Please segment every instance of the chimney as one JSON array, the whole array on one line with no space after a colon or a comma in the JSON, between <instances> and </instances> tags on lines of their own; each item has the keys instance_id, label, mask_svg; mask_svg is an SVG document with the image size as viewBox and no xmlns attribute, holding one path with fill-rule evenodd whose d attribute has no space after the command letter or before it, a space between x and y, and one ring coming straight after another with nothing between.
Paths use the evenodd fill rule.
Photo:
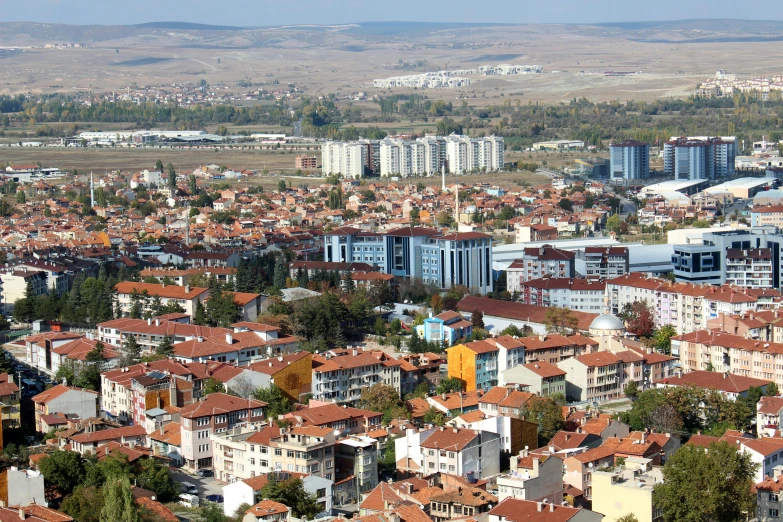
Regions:
<instances>
[{"instance_id":1,"label":"chimney","mask_svg":"<svg viewBox=\"0 0 783 522\"><path fill-rule=\"evenodd\" d=\"M160 326L160 320L159 318L155 318L155 326Z\"/></svg>"},{"instance_id":2,"label":"chimney","mask_svg":"<svg viewBox=\"0 0 783 522\"><path fill-rule=\"evenodd\" d=\"M191 285L187 284L184 287L184 291L186 294L190 293L190 286Z\"/></svg>"},{"instance_id":3,"label":"chimney","mask_svg":"<svg viewBox=\"0 0 783 522\"><path fill-rule=\"evenodd\" d=\"M536 476L540 475L539 474L539 466L540 462L539 458L536 457L532 459L532 463L533 469L532 467L533 473Z\"/></svg>"},{"instance_id":4,"label":"chimney","mask_svg":"<svg viewBox=\"0 0 783 522\"><path fill-rule=\"evenodd\" d=\"M225 337L226 341L226 343L230 345L233 344L233 336L231 333L227 333Z\"/></svg>"},{"instance_id":5,"label":"chimney","mask_svg":"<svg viewBox=\"0 0 783 522\"><path fill-rule=\"evenodd\" d=\"M555 504L553 503L551 504L549 504L550 510L550 512L554 512L555 510Z\"/></svg>"},{"instance_id":6,"label":"chimney","mask_svg":"<svg viewBox=\"0 0 783 522\"><path fill-rule=\"evenodd\" d=\"M24 520L26 519L26 514L23 508L19 507L18 512L19 519Z\"/></svg>"},{"instance_id":7,"label":"chimney","mask_svg":"<svg viewBox=\"0 0 783 522\"><path fill-rule=\"evenodd\" d=\"M147 321L148 326L151 326L152 324L152 319L150 318L148 318Z\"/></svg>"},{"instance_id":8,"label":"chimney","mask_svg":"<svg viewBox=\"0 0 783 522\"><path fill-rule=\"evenodd\" d=\"M544 503L542 502L537 502L537 512L542 512L544 508Z\"/></svg>"}]
</instances>

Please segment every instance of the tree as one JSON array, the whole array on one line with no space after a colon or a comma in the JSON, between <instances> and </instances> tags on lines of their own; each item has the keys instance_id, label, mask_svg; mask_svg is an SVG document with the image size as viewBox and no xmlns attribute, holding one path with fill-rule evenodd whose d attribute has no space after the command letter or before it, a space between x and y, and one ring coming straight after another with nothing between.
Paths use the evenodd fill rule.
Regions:
<instances>
[{"instance_id":1,"label":"tree","mask_svg":"<svg viewBox=\"0 0 783 522\"><path fill-rule=\"evenodd\" d=\"M670 457L663 469L664 482L655 485L653 492L653 504L662 511L664 522L700 522L704 521L729 522L744 519L746 513L752 513L756 494L751 490L757 465L752 462L750 454L737 451L730 443L718 442L710 445L708 449L697 445L684 445Z\"/></svg>"},{"instance_id":2,"label":"tree","mask_svg":"<svg viewBox=\"0 0 783 522\"><path fill-rule=\"evenodd\" d=\"M163 162L159 159L158 159L155 164L155 170L160 171L158 172L163 172L164 168Z\"/></svg>"},{"instance_id":3,"label":"tree","mask_svg":"<svg viewBox=\"0 0 783 522\"><path fill-rule=\"evenodd\" d=\"M456 377L449 377L441 381L436 388L436 393L439 394L450 393L464 390L465 385L464 381Z\"/></svg>"},{"instance_id":4,"label":"tree","mask_svg":"<svg viewBox=\"0 0 783 522\"><path fill-rule=\"evenodd\" d=\"M285 256L279 255L275 263L273 280L275 285L278 289L282 289L286 287L286 280L288 273L287 268L286 270Z\"/></svg>"},{"instance_id":5,"label":"tree","mask_svg":"<svg viewBox=\"0 0 783 522\"><path fill-rule=\"evenodd\" d=\"M201 300L198 300L196 306L194 313L194 317L193 320L194 324L202 326L206 326L207 322L206 313L205 308Z\"/></svg>"},{"instance_id":6,"label":"tree","mask_svg":"<svg viewBox=\"0 0 783 522\"><path fill-rule=\"evenodd\" d=\"M780 392L779 393L779 388L776 383L771 381L766 387L766 395L769 396L778 396Z\"/></svg>"},{"instance_id":7,"label":"tree","mask_svg":"<svg viewBox=\"0 0 783 522\"><path fill-rule=\"evenodd\" d=\"M100 522L141 522L139 511L132 497L130 482L128 478L122 478L110 477L107 481L103 488L104 504L100 512Z\"/></svg>"},{"instance_id":8,"label":"tree","mask_svg":"<svg viewBox=\"0 0 783 522\"><path fill-rule=\"evenodd\" d=\"M398 392L392 387L386 384L381 383L377 383L363 391L360 401L361 408L377 412L384 412L400 405L400 397Z\"/></svg>"},{"instance_id":9,"label":"tree","mask_svg":"<svg viewBox=\"0 0 783 522\"><path fill-rule=\"evenodd\" d=\"M162 355L168 357L173 354L173 347L170 336L166 335L161 341L155 350L157 354Z\"/></svg>"},{"instance_id":10,"label":"tree","mask_svg":"<svg viewBox=\"0 0 783 522\"><path fill-rule=\"evenodd\" d=\"M214 393L225 393L225 387L223 383L214 377L209 377L206 381L203 388L202 395L205 396Z\"/></svg>"},{"instance_id":11,"label":"tree","mask_svg":"<svg viewBox=\"0 0 783 522\"><path fill-rule=\"evenodd\" d=\"M209 318L208 323L212 326L227 328L233 323L240 319L239 311L235 302L233 293L219 290L212 292L207 300L206 315Z\"/></svg>"},{"instance_id":12,"label":"tree","mask_svg":"<svg viewBox=\"0 0 783 522\"><path fill-rule=\"evenodd\" d=\"M291 509L292 516L298 518L305 518L312 520L320 513L321 509L314 494L306 492L301 478L293 478L285 480L278 480L274 474L270 474L268 482L262 488L259 492L260 498L267 498L282 503Z\"/></svg>"},{"instance_id":13,"label":"tree","mask_svg":"<svg viewBox=\"0 0 783 522\"><path fill-rule=\"evenodd\" d=\"M558 205L560 208L566 211L570 212L573 210L573 206L572 202L568 199L567 198L563 198L559 200Z\"/></svg>"},{"instance_id":14,"label":"tree","mask_svg":"<svg viewBox=\"0 0 783 522\"><path fill-rule=\"evenodd\" d=\"M639 393L639 389L636 381L632 380L624 387L624 393L626 397L633 399L637 397Z\"/></svg>"},{"instance_id":15,"label":"tree","mask_svg":"<svg viewBox=\"0 0 783 522\"><path fill-rule=\"evenodd\" d=\"M265 410L268 416L274 418L292 412L294 407L292 401L281 391L279 387L273 384L266 388L259 388L254 391L253 396L256 399L268 403L268 405Z\"/></svg>"},{"instance_id":16,"label":"tree","mask_svg":"<svg viewBox=\"0 0 783 522\"><path fill-rule=\"evenodd\" d=\"M631 513L624 515L616 519L615 522L639 522L638 518L632 513Z\"/></svg>"},{"instance_id":17,"label":"tree","mask_svg":"<svg viewBox=\"0 0 783 522\"><path fill-rule=\"evenodd\" d=\"M628 332L641 337L650 337L655 329L655 324L654 313L649 304L645 301L636 301L631 304L630 313L626 320Z\"/></svg>"},{"instance_id":18,"label":"tree","mask_svg":"<svg viewBox=\"0 0 783 522\"><path fill-rule=\"evenodd\" d=\"M141 359L141 348L138 344L134 335L126 335L122 345L120 348L120 366L124 367L133 365L139 363Z\"/></svg>"},{"instance_id":19,"label":"tree","mask_svg":"<svg viewBox=\"0 0 783 522\"><path fill-rule=\"evenodd\" d=\"M177 190L176 173L173 164L169 163L167 166L167 176L168 174L167 181L168 186L172 191L172 196L176 195L173 192Z\"/></svg>"},{"instance_id":20,"label":"tree","mask_svg":"<svg viewBox=\"0 0 783 522\"><path fill-rule=\"evenodd\" d=\"M606 219L606 229L611 232L615 232L615 233L619 232L621 220L618 214L616 214L611 216Z\"/></svg>"},{"instance_id":21,"label":"tree","mask_svg":"<svg viewBox=\"0 0 783 522\"><path fill-rule=\"evenodd\" d=\"M561 334L570 335L578 328L578 320L568 308L551 307L547 309L545 314L544 323L548 332L552 333L552 332Z\"/></svg>"},{"instance_id":22,"label":"tree","mask_svg":"<svg viewBox=\"0 0 783 522\"><path fill-rule=\"evenodd\" d=\"M190 174L188 177L188 188L190 195L195 196L198 192L196 176L194 174Z\"/></svg>"},{"instance_id":23,"label":"tree","mask_svg":"<svg viewBox=\"0 0 783 522\"><path fill-rule=\"evenodd\" d=\"M284 191L285 193L287 189L285 180L281 179L278 183L278 192L283 193Z\"/></svg>"},{"instance_id":24,"label":"tree","mask_svg":"<svg viewBox=\"0 0 783 522\"><path fill-rule=\"evenodd\" d=\"M656 331L653 337L654 345L657 351L666 355L669 355L671 351L671 338L676 335L676 329L671 325L664 325Z\"/></svg>"},{"instance_id":25,"label":"tree","mask_svg":"<svg viewBox=\"0 0 783 522\"><path fill-rule=\"evenodd\" d=\"M525 404L520 413L520 417L529 421L538 423L539 447L546 445L548 441L552 439L557 432L565 428L565 420L564 420L561 406L557 401L550 397L533 397Z\"/></svg>"},{"instance_id":26,"label":"tree","mask_svg":"<svg viewBox=\"0 0 783 522\"><path fill-rule=\"evenodd\" d=\"M86 477L86 473L84 459L79 453L68 451L57 450L39 462L39 469L44 476L47 483L53 485L65 495L69 494L79 485L83 483Z\"/></svg>"},{"instance_id":27,"label":"tree","mask_svg":"<svg viewBox=\"0 0 783 522\"><path fill-rule=\"evenodd\" d=\"M26 196L24 191L22 190L21 190L16 193L16 202L19 204L25 204L26 202Z\"/></svg>"},{"instance_id":28,"label":"tree","mask_svg":"<svg viewBox=\"0 0 783 522\"><path fill-rule=\"evenodd\" d=\"M472 312L471 319L472 327L475 329L481 329L486 328L483 319L484 315L481 310L476 309Z\"/></svg>"},{"instance_id":29,"label":"tree","mask_svg":"<svg viewBox=\"0 0 783 522\"><path fill-rule=\"evenodd\" d=\"M445 423L445 418L444 413L434 407L430 407L425 414L422 419L425 424L432 424L438 426L443 426Z\"/></svg>"},{"instance_id":30,"label":"tree","mask_svg":"<svg viewBox=\"0 0 783 522\"><path fill-rule=\"evenodd\" d=\"M69 515L80 522L100 522L100 513L104 504L103 491L100 487L82 485L77 487L70 495L66 496L61 506L62 511Z\"/></svg>"},{"instance_id":31,"label":"tree","mask_svg":"<svg viewBox=\"0 0 783 522\"><path fill-rule=\"evenodd\" d=\"M433 294L430 300L430 306L434 315L440 314L443 310L443 302L441 296L438 294Z\"/></svg>"},{"instance_id":32,"label":"tree","mask_svg":"<svg viewBox=\"0 0 783 522\"><path fill-rule=\"evenodd\" d=\"M168 502L177 499L182 487L174 478L169 467L162 464L155 458L140 459L139 470L135 477L139 487L153 491L161 502Z\"/></svg>"}]
</instances>

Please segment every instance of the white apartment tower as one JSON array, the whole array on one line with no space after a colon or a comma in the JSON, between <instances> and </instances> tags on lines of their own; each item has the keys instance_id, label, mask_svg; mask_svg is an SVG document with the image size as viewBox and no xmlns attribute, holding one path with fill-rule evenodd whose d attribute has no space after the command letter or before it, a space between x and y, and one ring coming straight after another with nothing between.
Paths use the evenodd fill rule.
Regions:
<instances>
[{"instance_id":1,"label":"white apartment tower","mask_svg":"<svg viewBox=\"0 0 783 522\"><path fill-rule=\"evenodd\" d=\"M345 143L328 141L322 144L322 169L323 175L327 176L335 174L339 174L347 178L352 178L357 179L363 177L366 165L368 164L368 148L366 144L355 142L347 142Z\"/></svg>"}]
</instances>

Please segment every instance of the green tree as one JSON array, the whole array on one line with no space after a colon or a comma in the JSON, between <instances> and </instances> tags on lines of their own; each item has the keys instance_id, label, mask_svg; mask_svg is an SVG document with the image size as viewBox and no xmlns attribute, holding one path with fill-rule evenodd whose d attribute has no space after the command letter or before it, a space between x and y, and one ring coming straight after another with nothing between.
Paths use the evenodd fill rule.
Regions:
<instances>
[{"instance_id":1,"label":"green tree","mask_svg":"<svg viewBox=\"0 0 783 522\"><path fill-rule=\"evenodd\" d=\"M21 190L16 193L16 202L19 204L25 204L26 202L26 196L24 191L22 190Z\"/></svg>"},{"instance_id":2,"label":"green tree","mask_svg":"<svg viewBox=\"0 0 783 522\"><path fill-rule=\"evenodd\" d=\"M637 397L639 393L639 389L636 381L631 380L624 388L624 393L626 397L633 399Z\"/></svg>"},{"instance_id":3,"label":"green tree","mask_svg":"<svg viewBox=\"0 0 783 522\"><path fill-rule=\"evenodd\" d=\"M190 195L194 196L198 193L197 180L195 175L191 173L188 177L188 188Z\"/></svg>"},{"instance_id":4,"label":"green tree","mask_svg":"<svg viewBox=\"0 0 783 522\"><path fill-rule=\"evenodd\" d=\"M439 394L450 393L464 390L465 384L462 380L456 377L449 377L441 381L436 388L436 393Z\"/></svg>"},{"instance_id":5,"label":"green tree","mask_svg":"<svg viewBox=\"0 0 783 522\"><path fill-rule=\"evenodd\" d=\"M156 495L159 501L166 502L176 500L181 491L181 487L172 474L170 468L154 458L147 458L140 461L136 478L139 487L153 491Z\"/></svg>"},{"instance_id":6,"label":"green tree","mask_svg":"<svg viewBox=\"0 0 783 522\"><path fill-rule=\"evenodd\" d=\"M278 192L283 193L284 191L285 193L287 189L285 180L281 179L278 183Z\"/></svg>"},{"instance_id":7,"label":"green tree","mask_svg":"<svg viewBox=\"0 0 783 522\"><path fill-rule=\"evenodd\" d=\"M293 409L293 404L291 400L285 396L278 386L271 384L266 388L259 388L254 391L253 395L255 399L268 403L266 410L268 416L273 418L290 413Z\"/></svg>"},{"instance_id":8,"label":"green tree","mask_svg":"<svg viewBox=\"0 0 783 522\"><path fill-rule=\"evenodd\" d=\"M141 348L136 340L134 335L126 335L122 345L120 348L120 359L119 363L121 367L130 366L139 363L141 359Z\"/></svg>"},{"instance_id":9,"label":"green tree","mask_svg":"<svg viewBox=\"0 0 783 522\"><path fill-rule=\"evenodd\" d=\"M109 477L103 487L104 504L100 512L99 522L141 522L141 516L132 496L130 482L128 478L123 478Z\"/></svg>"},{"instance_id":10,"label":"green tree","mask_svg":"<svg viewBox=\"0 0 783 522\"><path fill-rule=\"evenodd\" d=\"M370 387L363 390L360 402L361 408L377 412L384 412L400 405L400 397L398 392L392 387L386 384L378 383Z\"/></svg>"},{"instance_id":11,"label":"green tree","mask_svg":"<svg viewBox=\"0 0 783 522\"><path fill-rule=\"evenodd\" d=\"M282 503L290 508L292 516L298 518L306 518L312 521L321 510L318 503L315 495L305 491L302 480L298 478L294 478L286 480L278 480L274 475L270 475L268 481L260 491L258 496Z\"/></svg>"},{"instance_id":12,"label":"green tree","mask_svg":"<svg viewBox=\"0 0 783 522\"><path fill-rule=\"evenodd\" d=\"M538 423L539 447L544 446L552 439L557 432L565 428L565 421L563 417L562 409L561 405L553 397L534 397L525 404L520 413L520 417L529 421Z\"/></svg>"},{"instance_id":13,"label":"green tree","mask_svg":"<svg viewBox=\"0 0 783 522\"><path fill-rule=\"evenodd\" d=\"M173 345L171 341L171 337L167 334L161 341L155 350L157 354L162 355L167 357L173 354Z\"/></svg>"},{"instance_id":14,"label":"green tree","mask_svg":"<svg viewBox=\"0 0 783 522\"><path fill-rule=\"evenodd\" d=\"M62 511L69 515L75 520L81 522L100 522L100 514L104 504L103 491L100 487L80 485L72 493L66 496L61 506Z\"/></svg>"},{"instance_id":15,"label":"green tree","mask_svg":"<svg viewBox=\"0 0 783 522\"><path fill-rule=\"evenodd\" d=\"M560 208L566 211L570 212L573 210L573 206L572 202L568 199L567 198L563 198L559 200L558 205Z\"/></svg>"},{"instance_id":16,"label":"green tree","mask_svg":"<svg viewBox=\"0 0 783 522\"><path fill-rule=\"evenodd\" d=\"M671 351L671 338L676 335L676 329L671 325L663 325L654 333L653 339L655 348L661 353L669 355Z\"/></svg>"},{"instance_id":17,"label":"green tree","mask_svg":"<svg viewBox=\"0 0 783 522\"><path fill-rule=\"evenodd\" d=\"M551 307L546 310L544 321L547 331L547 332L568 335L572 335L578 327L578 320L568 308Z\"/></svg>"},{"instance_id":18,"label":"green tree","mask_svg":"<svg viewBox=\"0 0 783 522\"><path fill-rule=\"evenodd\" d=\"M768 396L778 396L779 394L779 389L776 383L774 382L770 382L766 387L766 393L764 393Z\"/></svg>"},{"instance_id":19,"label":"green tree","mask_svg":"<svg viewBox=\"0 0 783 522\"><path fill-rule=\"evenodd\" d=\"M195 325L206 326L207 324L207 320L206 311L200 299L196 305L193 321Z\"/></svg>"},{"instance_id":20,"label":"green tree","mask_svg":"<svg viewBox=\"0 0 783 522\"><path fill-rule=\"evenodd\" d=\"M167 164L167 182L168 186L172 191L176 191L177 186L176 177L176 172L172 163Z\"/></svg>"},{"instance_id":21,"label":"green tree","mask_svg":"<svg viewBox=\"0 0 783 522\"><path fill-rule=\"evenodd\" d=\"M202 394L204 396L214 393L225 393L225 387L223 383L217 379L213 377L209 377L204 384Z\"/></svg>"},{"instance_id":22,"label":"green tree","mask_svg":"<svg viewBox=\"0 0 783 522\"><path fill-rule=\"evenodd\" d=\"M232 292L218 290L211 293L207 301L206 312L206 316L209 318L208 323L212 326L227 328L241 318Z\"/></svg>"},{"instance_id":23,"label":"green tree","mask_svg":"<svg viewBox=\"0 0 783 522\"><path fill-rule=\"evenodd\" d=\"M615 232L615 233L619 232L621 220L619 215L615 214L607 218L606 223L606 229L611 232Z\"/></svg>"},{"instance_id":24,"label":"green tree","mask_svg":"<svg viewBox=\"0 0 783 522\"><path fill-rule=\"evenodd\" d=\"M445 418L444 413L434 407L430 407L430 409L426 411L422 419L425 424L432 424L438 426L443 426L445 423Z\"/></svg>"},{"instance_id":25,"label":"green tree","mask_svg":"<svg viewBox=\"0 0 783 522\"><path fill-rule=\"evenodd\" d=\"M79 485L83 483L86 477L86 472L84 458L77 452L57 450L39 462L39 469L44 476L47 483L56 487L59 491L65 495L69 494Z\"/></svg>"},{"instance_id":26,"label":"green tree","mask_svg":"<svg viewBox=\"0 0 783 522\"><path fill-rule=\"evenodd\" d=\"M752 513L756 494L752 493L753 479L757 466L751 460L750 454L739 452L730 443L718 442L710 445L708 449L697 445L684 445L670 457L663 469L664 482L656 485L653 494L653 504L662 511L664 522L732 522L744 519L746 513Z\"/></svg>"},{"instance_id":27,"label":"green tree","mask_svg":"<svg viewBox=\"0 0 783 522\"><path fill-rule=\"evenodd\" d=\"M164 168L163 162L161 160L157 160L155 164L155 170L162 172L163 172Z\"/></svg>"},{"instance_id":28,"label":"green tree","mask_svg":"<svg viewBox=\"0 0 783 522\"><path fill-rule=\"evenodd\" d=\"M639 522L638 518L632 513L631 513L624 515L616 519L615 522Z\"/></svg>"}]
</instances>

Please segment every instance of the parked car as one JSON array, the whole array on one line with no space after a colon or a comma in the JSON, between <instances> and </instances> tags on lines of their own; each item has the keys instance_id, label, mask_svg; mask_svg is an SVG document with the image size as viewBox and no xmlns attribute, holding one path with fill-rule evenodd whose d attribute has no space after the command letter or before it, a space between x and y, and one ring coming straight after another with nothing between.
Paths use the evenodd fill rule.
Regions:
<instances>
[{"instance_id":1,"label":"parked car","mask_svg":"<svg viewBox=\"0 0 783 522\"><path fill-rule=\"evenodd\" d=\"M199 469L198 468L197 474L198 476L203 478L208 477L213 477L214 475L213 471L209 469L203 468Z\"/></svg>"},{"instance_id":2,"label":"parked car","mask_svg":"<svg viewBox=\"0 0 783 522\"><path fill-rule=\"evenodd\" d=\"M187 494L194 495L198 495L198 491L197 486L191 483L183 482L182 481L181 486L182 492Z\"/></svg>"},{"instance_id":3,"label":"parked car","mask_svg":"<svg viewBox=\"0 0 783 522\"><path fill-rule=\"evenodd\" d=\"M179 497L179 504L189 507L199 507L199 498L195 495L182 493Z\"/></svg>"},{"instance_id":4,"label":"parked car","mask_svg":"<svg viewBox=\"0 0 783 522\"><path fill-rule=\"evenodd\" d=\"M221 495L213 494L205 496L205 500L206 500L210 502L219 503L223 503L225 498Z\"/></svg>"}]
</instances>

